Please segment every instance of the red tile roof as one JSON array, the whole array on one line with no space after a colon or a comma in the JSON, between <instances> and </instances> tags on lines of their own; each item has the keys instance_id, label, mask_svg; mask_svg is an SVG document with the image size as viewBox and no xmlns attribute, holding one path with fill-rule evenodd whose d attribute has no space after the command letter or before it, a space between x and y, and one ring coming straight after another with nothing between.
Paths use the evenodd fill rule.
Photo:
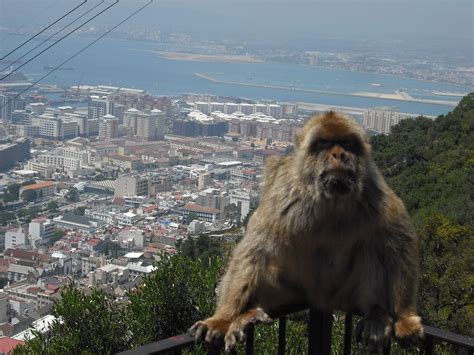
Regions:
<instances>
[{"instance_id":1,"label":"red tile roof","mask_svg":"<svg viewBox=\"0 0 474 355\"><path fill-rule=\"evenodd\" d=\"M183 210L187 210L193 212L198 212L205 213L216 214L220 213L220 210L214 208L201 206L202 205L192 204L186 204L183 208Z\"/></svg>"},{"instance_id":2,"label":"red tile roof","mask_svg":"<svg viewBox=\"0 0 474 355\"><path fill-rule=\"evenodd\" d=\"M22 341L18 340L8 337L3 337L1 338L0 339L0 352L3 353L7 354L14 349L17 345L25 343Z\"/></svg>"},{"instance_id":3,"label":"red tile roof","mask_svg":"<svg viewBox=\"0 0 474 355\"><path fill-rule=\"evenodd\" d=\"M50 187L54 185L54 183L50 181L45 181L43 182L42 182L30 185L27 185L22 188L24 190L35 190Z\"/></svg>"}]
</instances>

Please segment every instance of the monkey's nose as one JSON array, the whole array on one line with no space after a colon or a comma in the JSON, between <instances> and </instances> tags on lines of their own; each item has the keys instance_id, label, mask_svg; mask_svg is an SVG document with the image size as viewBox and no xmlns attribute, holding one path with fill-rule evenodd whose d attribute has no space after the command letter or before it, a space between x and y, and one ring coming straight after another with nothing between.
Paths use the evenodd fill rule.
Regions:
<instances>
[{"instance_id":1,"label":"monkey's nose","mask_svg":"<svg viewBox=\"0 0 474 355\"><path fill-rule=\"evenodd\" d=\"M337 145L333 147L330 152L331 156L337 161L342 161L346 158L346 154L344 150L341 146Z\"/></svg>"}]
</instances>

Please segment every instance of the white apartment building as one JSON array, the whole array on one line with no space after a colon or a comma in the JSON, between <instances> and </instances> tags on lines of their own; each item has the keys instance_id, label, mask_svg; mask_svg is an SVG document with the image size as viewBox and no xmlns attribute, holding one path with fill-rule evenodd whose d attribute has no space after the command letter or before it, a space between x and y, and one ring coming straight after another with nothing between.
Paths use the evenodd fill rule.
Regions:
<instances>
[{"instance_id":1,"label":"white apartment building","mask_svg":"<svg viewBox=\"0 0 474 355\"><path fill-rule=\"evenodd\" d=\"M229 203L236 205L240 212L241 217L242 221L247 215L251 209L255 209L257 207L258 199L257 195L247 190L239 189L241 190L235 190L230 193L230 198Z\"/></svg>"},{"instance_id":2,"label":"white apartment building","mask_svg":"<svg viewBox=\"0 0 474 355\"><path fill-rule=\"evenodd\" d=\"M368 110L364 112L363 125L368 128L383 134L389 134L391 130L391 127L399 123L401 120L415 117L415 115L412 115L398 112L378 110Z\"/></svg>"},{"instance_id":3,"label":"white apartment building","mask_svg":"<svg viewBox=\"0 0 474 355\"><path fill-rule=\"evenodd\" d=\"M38 239L42 241L47 240L54 235L55 227L54 223L49 219L45 217L39 217L32 220L29 224L29 237L33 239Z\"/></svg>"},{"instance_id":4,"label":"white apartment building","mask_svg":"<svg viewBox=\"0 0 474 355\"><path fill-rule=\"evenodd\" d=\"M138 115L144 114L143 113L143 112L139 110L134 108L130 108L123 113L123 126L129 128L133 135L135 135L137 131L137 123Z\"/></svg>"},{"instance_id":5,"label":"white apartment building","mask_svg":"<svg viewBox=\"0 0 474 355\"><path fill-rule=\"evenodd\" d=\"M114 116L109 114L102 116L100 120L99 121L99 138L106 139L118 138L118 129L119 123L118 119Z\"/></svg>"},{"instance_id":6,"label":"white apartment building","mask_svg":"<svg viewBox=\"0 0 474 355\"><path fill-rule=\"evenodd\" d=\"M111 114L113 110L113 102L109 101L108 97L104 96L92 95L89 99L88 112L88 116L89 120L92 119L98 119L104 116L104 115Z\"/></svg>"},{"instance_id":7,"label":"white apartment building","mask_svg":"<svg viewBox=\"0 0 474 355\"><path fill-rule=\"evenodd\" d=\"M18 246L22 245L26 245L26 240L27 242L26 236L22 229L20 228L17 228L9 230L5 233L5 250L11 248L15 248Z\"/></svg>"},{"instance_id":8,"label":"white apartment building","mask_svg":"<svg viewBox=\"0 0 474 355\"><path fill-rule=\"evenodd\" d=\"M225 103L224 106L224 110L223 112L227 114L231 114L235 112L239 111L239 105L235 103Z\"/></svg>"}]
</instances>

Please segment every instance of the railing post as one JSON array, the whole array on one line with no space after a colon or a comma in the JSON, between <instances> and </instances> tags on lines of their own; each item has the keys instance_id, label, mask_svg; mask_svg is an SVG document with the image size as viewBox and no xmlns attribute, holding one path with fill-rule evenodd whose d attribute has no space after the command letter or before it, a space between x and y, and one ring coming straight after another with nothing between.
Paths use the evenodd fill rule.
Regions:
<instances>
[{"instance_id":1,"label":"railing post","mask_svg":"<svg viewBox=\"0 0 474 355\"><path fill-rule=\"evenodd\" d=\"M333 317L331 312L324 312L314 309L310 309L309 332L309 336L308 353L311 355L331 355L332 325L333 321Z\"/></svg>"},{"instance_id":2,"label":"railing post","mask_svg":"<svg viewBox=\"0 0 474 355\"><path fill-rule=\"evenodd\" d=\"M425 343L424 346L424 354L427 355L432 355L433 353L434 345L433 338L431 337L426 337Z\"/></svg>"},{"instance_id":3,"label":"railing post","mask_svg":"<svg viewBox=\"0 0 474 355\"><path fill-rule=\"evenodd\" d=\"M286 330L287 320L286 316L283 316L279 318L279 322L278 341L278 355L285 355L286 351Z\"/></svg>"},{"instance_id":4,"label":"railing post","mask_svg":"<svg viewBox=\"0 0 474 355\"><path fill-rule=\"evenodd\" d=\"M252 324L250 325L249 325L246 331L246 347L245 354L248 355L253 355L254 353L254 334L255 328L253 324Z\"/></svg>"},{"instance_id":5,"label":"railing post","mask_svg":"<svg viewBox=\"0 0 474 355\"><path fill-rule=\"evenodd\" d=\"M343 354L346 355L350 355L351 353L352 339L353 317L352 313L347 313L345 314L344 333L344 345Z\"/></svg>"}]
</instances>

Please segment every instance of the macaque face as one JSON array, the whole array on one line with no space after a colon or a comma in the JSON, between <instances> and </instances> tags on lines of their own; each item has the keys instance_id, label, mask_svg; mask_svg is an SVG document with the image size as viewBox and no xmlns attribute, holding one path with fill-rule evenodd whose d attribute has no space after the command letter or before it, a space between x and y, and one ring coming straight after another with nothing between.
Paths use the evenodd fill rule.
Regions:
<instances>
[{"instance_id":1,"label":"macaque face","mask_svg":"<svg viewBox=\"0 0 474 355\"><path fill-rule=\"evenodd\" d=\"M364 131L353 121L341 115L331 112L324 115L315 117L308 121L297 137L297 154L300 159L299 172L306 184L313 184L321 197L328 199L338 199L345 198L350 199L361 192L364 179L370 159L370 147Z\"/></svg>"},{"instance_id":2,"label":"macaque face","mask_svg":"<svg viewBox=\"0 0 474 355\"><path fill-rule=\"evenodd\" d=\"M358 158L362 151L362 144L357 136L351 135L334 138L330 140L316 137L310 147L310 154L315 156L318 162L319 171L316 175L316 182L321 192L327 197L350 195L357 191L359 174L358 163Z\"/></svg>"}]
</instances>

